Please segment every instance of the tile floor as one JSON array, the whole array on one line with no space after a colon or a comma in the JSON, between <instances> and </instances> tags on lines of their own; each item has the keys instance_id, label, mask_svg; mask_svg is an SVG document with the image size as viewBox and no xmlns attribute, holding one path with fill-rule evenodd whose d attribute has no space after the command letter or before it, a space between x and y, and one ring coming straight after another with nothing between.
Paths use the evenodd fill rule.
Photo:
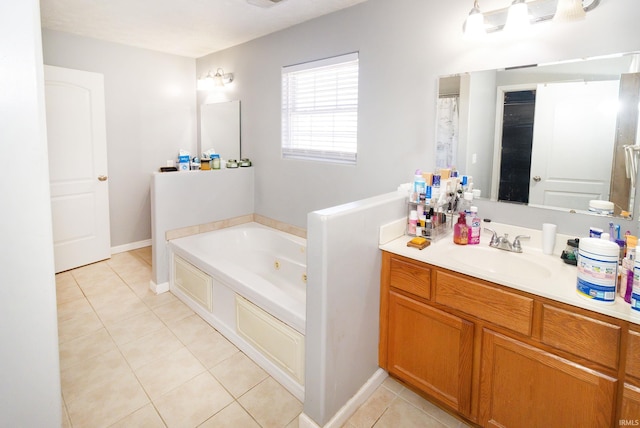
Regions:
<instances>
[{"instance_id":1,"label":"tile floor","mask_svg":"<svg viewBox=\"0 0 640 428\"><path fill-rule=\"evenodd\" d=\"M257 365L170 293L156 295L149 291L151 252L148 247L115 255L109 260L79 268L56 275L61 376L63 400L63 427L174 427L295 428L303 405ZM467 426L393 380L389 378L345 424L345 428L424 427L458 428Z\"/></svg>"}]
</instances>

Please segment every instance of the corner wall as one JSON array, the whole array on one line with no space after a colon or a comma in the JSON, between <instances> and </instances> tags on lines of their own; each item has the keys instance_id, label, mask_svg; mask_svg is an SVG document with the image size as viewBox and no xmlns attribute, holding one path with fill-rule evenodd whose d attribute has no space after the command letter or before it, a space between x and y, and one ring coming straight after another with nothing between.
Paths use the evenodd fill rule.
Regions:
<instances>
[{"instance_id":1,"label":"corner wall","mask_svg":"<svg viewBox=\"0 0 640 428\"><path fill-rule=\"evenodd\" d=\"M380 283L381 255L378 247L379 227L406 216L406 194L394 192L363 200L310 213L308 217L307 265L308 279L307 291L305 353L306 357L304 414L321 427L331 420L379 369L378 361ZM347 421L338 421L332 425L341 426Z\"/></svg>"},{"instance_id":2,"label":"corner wall","mask_svg":"<svg viewBox=\"0 0 640 428\"><path fill-rule=\"evenodd\" d=\"M39 4L37 0L0 2L0 136L0 158L4 160L0 172L0 198L2 205L0 264L0 341L2 348L0 360L0 427L49 427L60 426L62 417L56 298L48 164Z\"/></svg>"}]
</instances>

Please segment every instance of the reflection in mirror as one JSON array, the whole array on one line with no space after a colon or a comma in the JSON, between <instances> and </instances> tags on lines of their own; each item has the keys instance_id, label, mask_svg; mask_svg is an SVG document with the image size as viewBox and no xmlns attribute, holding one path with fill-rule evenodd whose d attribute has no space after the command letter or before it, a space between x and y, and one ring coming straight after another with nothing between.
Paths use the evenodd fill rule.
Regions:
<instances>
[{"instance_id":1,"label":"reflection in mirror","mask_svg":"<svg viewBox=\"0 0 640 428\"><path fill-rule=\"evenodd\" d=\"M235 100L233 101L201 105L200 110L200 147L202 152L212 149L221 156L222 160L234 159L239 160L241 152L240 131L240 101Z\"/></svg>"},{"instance_id":2,"label":"reflection in mirror","mask_svg":"<svg viewBox=\"0 0 640 428\"><path fill-rule=\"evenodd\" d=\"M632 53L563 63L464 73L439 79L436 157L437 167L455 167L464 173L473 176L474 187L482 189L482 194L493 200L588 212L591 199L614 202L616 216L633 211L637 170L638 105L640 97L640 54Z\"/></svg>"}]
</instances>

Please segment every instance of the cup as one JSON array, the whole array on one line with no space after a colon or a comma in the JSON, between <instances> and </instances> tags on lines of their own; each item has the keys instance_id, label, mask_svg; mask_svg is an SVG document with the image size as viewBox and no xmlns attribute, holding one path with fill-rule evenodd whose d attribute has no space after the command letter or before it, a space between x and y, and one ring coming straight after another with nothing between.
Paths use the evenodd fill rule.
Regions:
<instances>
[{"instance_id":1,"label":"cup","mask_svg":"<svg viewBox=\"0 0 640 428\"><path fill-rule=\"evenodd\" d=\"M556 235L557 229L557 225L549 223L543 223L542 228L542 249L543 253L548 255L552 254L555 246Z\"/></svg>"}]
</instances>

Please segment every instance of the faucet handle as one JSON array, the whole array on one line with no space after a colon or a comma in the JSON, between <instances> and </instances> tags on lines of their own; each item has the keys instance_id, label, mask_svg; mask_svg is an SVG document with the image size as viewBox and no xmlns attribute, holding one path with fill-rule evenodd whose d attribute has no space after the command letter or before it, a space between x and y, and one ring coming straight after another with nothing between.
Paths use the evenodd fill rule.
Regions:
<instances>
[{"instance_id":1,"label":"faucet handle","mask_svg":"<svg viewBox=\"0 0 640 428\"><path fill-rule=\"evenodd\" d=\"M492 233L491 241L490 242L490 246L494 246L496 245L498 241L498 237L496 231L493 230L489 228L485 227L484 230Z\"/></svg>"},{"instance_id":2,"label":"faucet handle","mask_svg":"<svg viewBox=\"0 0 640 428\"><path fill-rule=\"evenodd\" d=\"M518 235L514 240L512 246L514 251L521 252L522 252L522 247L520 241L520 239L530 239L530 236L526 235Z\"/></svg>"}]
</instances>

